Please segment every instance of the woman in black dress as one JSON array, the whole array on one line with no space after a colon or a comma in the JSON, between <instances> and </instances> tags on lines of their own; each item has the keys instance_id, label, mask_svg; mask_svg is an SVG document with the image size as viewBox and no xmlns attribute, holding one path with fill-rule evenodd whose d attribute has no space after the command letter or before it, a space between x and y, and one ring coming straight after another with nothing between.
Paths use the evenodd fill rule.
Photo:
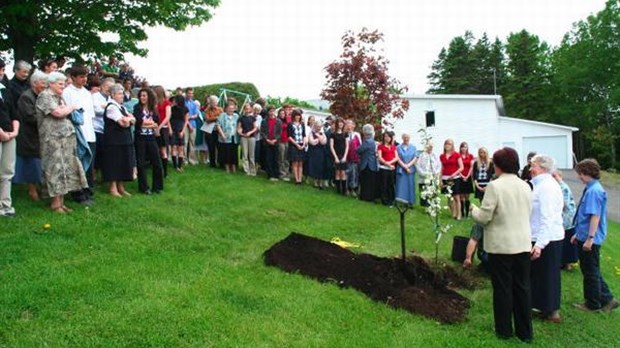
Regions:
<instances>
[{"instance_id":1,"label":"woman in black dress","mask_svg":"<svg viewBox=\"0 0 620 348\"><path fill-rule=\"evenodd\" d=\"M170 121L172 132L171 149L173 164L178 173L183 171L184 152L184 131L189 123L189 112L185 105L185 98L181 95L176 95L173 99L171 110L171 117Z\"/></svg>"},{"instance_id":2,"label":"woman in black dress","mask_svg":"<svg viewBox=\"0 0 620 348\"><path fill-rule=\"evenodd\" d=\"M329 145L330 152L334 160L335 176L335 181L337 192L342 195L346 195L346 173L347 165L346 160L349 148L349 144L344 130L345 126L345 121L341 118L337 118L334 124L335 128L330 136Z\"/></svg>"},{"instance_id":3,"label":"woman in black dress","mask_svg":"<svg viewBox=\"0 0 620 348\"><path fill-rule=\"evenodd\" d=\"M155 130L158 129L159 117L156 111L154 93L149 89L141 89L138 94L139 103L135 105L133 112L136 119L135 133L134 137L137 161L138 187L140 192L149 195L153 192L158 194L163 188L163 170L158 147L155 137ZM152 190L149 188L146 176L146 166L150 161L152 168Z\"/></svg>"},{"instance_id":4,"label":"woman in black dress","mask_svg":"<svg viewBox=\"0 0 620 348\"><path fill-rule=\"evenodd\" d=\"M123 100L124 92L124 88L119 84L115 84L110 89L110 96L111 98L104 111L104 142L103 173L104 181L110 182L110 187L109 191L112 196L119 197L123 195L131 196L125 189L124 184L125 181L132 181L134 178L134 169L136 164L135 157L135 153L131 131L131 125L135 124L136 120L121 104Z\"/></svg>"},{"instance_id":5,"label":"woman in black dress","mask_svg":"<svg viewBox=\"0 0 620 348\"><path fill-rule=\"evenodd\" d=\"M308 157L307 161L308 167L308 176L314 179L313 187L321 189L321 182L325 175L325 149L327 141L321 122L315 120L312 126L311 131L308 135Z\"/></svg>"},{"instance_id":6,"label":"woman in black dress","mask_svg":"<svg viewBox=\"0 0 620 348\"><path fill-rule=\"evenodd\" d=\"M301 185L303 178L303 162L305 155L305 148L307 144L307 139L305 131L305 127L302 121L302 111L298 109L292 110L292 122L287 125L289 143L288 150L288 158L292 168L296 185Z\"/></svg>"}]
</instances>

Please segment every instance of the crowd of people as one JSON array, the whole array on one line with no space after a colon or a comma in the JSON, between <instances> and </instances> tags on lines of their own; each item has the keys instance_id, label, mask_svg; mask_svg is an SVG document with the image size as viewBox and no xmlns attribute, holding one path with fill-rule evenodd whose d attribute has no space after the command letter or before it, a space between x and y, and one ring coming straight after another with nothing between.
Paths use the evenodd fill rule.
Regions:
<instances>
[{"instance_id":1,"label":"crowd of people","mask_svg":"<svg viewBox=\"0 0 620 348\"><path fill-rule=\"evenodd\" d=\"M519 177L519 160L515 149L503 148L490 155L483 146L474 157L465 141L456 150L453 139L446 139L440 156L435 153L431 141L419 152L406 132L398 142L393 132L384 132L377 142L373 124L362 125L360 134L353 119L304 117L302 110L287 104L276 110L261 98L240 107L233 98L221 102L217 96L207 96L204 105L194 99L193 88L177 89L172 95L161 86L142 85L134 96L135 81L120 71L102 67L102 74L76 64L63 73L57 70L59 62L41 61L37 70L25 61L16 61L13 78L9 81L4 75L4 62L0 62L0 215L7 218L16 215L11 200L11 183L26 184L31 200L49 197L51 210L62 215L72 212L63 199L69 192L75 201L85 205L93 204L95 186L99 179L106 183L109 194L115 197L131 196L124 183L137 179L139 192L148 195L162 192L170 163L176 172L182 173L187 165L204 164L233 174L240 165L247 176L264 175L270 181L291 181L300 186L306 180L317 189L333 188L339 194L392 206L397 200L413 206L416 202L416 190L423 191L431 178L439 179L449 198L451 217L459 220L472 216L475 223L464 266L471 266L475 247L481 260L491 273L496 334L504 339L513 336L513 317L516 334L523 342L532 340L532 311L547 321L560 322L561 267L567 269L578 260L581 266L585 302L575 306L582 311L614 310L618 306L600 272L599 251L606 237L606 194L599 182L600 168L595 160L586 159L574 168L587 189L577 205L550 156L531 154ZM480 208L469 201L472 193L480 202ZM428 202L421 198L420 205L427 206Z\"/></svg>"}]
</instances>

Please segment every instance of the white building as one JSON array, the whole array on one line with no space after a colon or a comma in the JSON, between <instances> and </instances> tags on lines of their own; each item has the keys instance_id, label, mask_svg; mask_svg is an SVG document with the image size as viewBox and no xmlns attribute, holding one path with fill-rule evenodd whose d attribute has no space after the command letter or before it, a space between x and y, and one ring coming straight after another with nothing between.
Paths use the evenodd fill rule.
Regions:
<instances>
[{"instance_id":1,"label":"white building","mask_svg":"<svg viewBox=\"0 0 620 348\"><path fill-rule=\"evenodd\" d=\"M527 153L533 151L549 155L555 159L558 168L573 168L572 134L579 128L507 117L505 113L501 96L489 95L406 95L411 105L403 118L393 122L395 131L400 141L400 135L405 132L410 133L412 142L420 147L421 140L418 132L419 128L427 127L427 131L432 135L436 153L441 153L445 139L452 138L457 148L463 140L469 144L470 152L476 156L479 147L486 147L491 155L497 149L506 146L516 149L519 154L521 166L525 165Z\"/></svg>"},{"instance_id":2,"label":"white building","mask_svg":"<svg viewBox=\"0 0 620 348\"><path fill-rule=\"evenodd\" d=\"M554 157L558 169L573 168L572 134L579 128L514 118L506 116L501 96L491 95L405 95L411 105L403 118L392 121L398 142L404 132L411 134L411 142L421 150L421 141L418 130L425 127L433 137L435 152L441 153L445 139L452 138L457 148L462 141L467 142L471 153L477 156L478 147L486 147L491 155L495 150L505 146L513 147L519 154L521 168L525 165L527 154L532 151ZM330 113L321 111L304 110L304 118L312 115L319 119L324 119Z\"/></svg>"}]
</instances>

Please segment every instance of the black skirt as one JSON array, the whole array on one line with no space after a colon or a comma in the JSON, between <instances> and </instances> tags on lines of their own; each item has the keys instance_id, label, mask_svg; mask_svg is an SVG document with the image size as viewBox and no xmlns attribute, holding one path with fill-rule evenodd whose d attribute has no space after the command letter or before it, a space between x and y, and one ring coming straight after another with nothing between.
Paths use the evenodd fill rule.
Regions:
<instances>
[{"instance_id":1,"label":"black skirt","mask_svg":"<svg viewBox=\"0 0 620 348\"><path fill-rule=\"evenodd\" d=\"M532 261L531 266L531 285L532 307L537 309L544 313L548 313L560 309L561 277L561 270L562 246L563 240L550 242L542 251L541 256L536 260Z\"/></svg>"},{"instance_id":2,"label":"black skirt","mask_svg":"<svg viewBox=\"0 0 620 348\"><path fill-rule=\"evenodd\" d=\"M360 187L360 200L372 202L377 198L377 178L378 172L374 172L367 168L361 170L359 179Z\"/></svg>"},{"instance_id":3,"label":"black skirt","mask_svg":"<svg viewBox=\"0 0 620 348\"><path fill-rule=\"evenodd\" d=\"M302 148L301 150L299 149L295 146L291 144L289 144L288 149L288 160L292 162L295 161L303 161L305 158L306 153L305 149Z\"/></svg>"},{"instance_id":4,"label":"black skirt","mask_svg":"<svg viewBox=\"0 0 620 348\"><path fill-rule=\"evenodd\" d=\"M231 165L238 166L238 160L239 156L238 151L238 144L234 143L220 143L219 147L219 151L221 155L220 164L227 165Z\"/></svg>"},{"instance_id":5,"label":"black skirt","mask_svg":"<svg viewBox=\"0 0 620 348\"><path fill-rule=\"evenodd\" d=\"M105 146L103 161L103 177L105 182L118 181L132 181L134 178L134 168L136 165L135 149L133 144L127 145L109 145Z\"/></svg>"},{"instance_id":6,"label":"black skirt","mask_svg":"<svg viewBox=\"0 0 620 348\"><path fill-rule=\"evenodd\" d=\"M470 177L466 180L460 178L459 187L459 193L464 194L470 194L474 192L473 189L473 181L471 177Z\"/></svg>"}]
</instances>

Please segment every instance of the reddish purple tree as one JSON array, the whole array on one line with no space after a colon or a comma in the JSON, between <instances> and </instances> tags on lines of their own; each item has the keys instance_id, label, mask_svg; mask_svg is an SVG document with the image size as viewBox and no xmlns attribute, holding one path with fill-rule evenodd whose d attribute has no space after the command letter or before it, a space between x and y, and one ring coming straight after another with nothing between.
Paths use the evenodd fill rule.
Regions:
<instances>
[{"instance_id":1,"label":"reddish purple tree","mask_svg":"<svg viewBox=\"0 0 620 348\"><path fill-rule=\"evenodd\" d=\"M331 103L330 111L335 115L348 119L353 119L359 124L373 124L377 130L391 126L390 118L402 118L409 107L408 100L401 98L400 94L406 92L407 88L401 85L399 81L389 76L388 71L388 60L380 54L376 47L377 42L383 41L383 34L363 28L361 32L347 31L342 38L343 52L338 60L334 61L325 68L327 81L326 86L321 93L321 97Z\"/></svg>"}]
</instances>

